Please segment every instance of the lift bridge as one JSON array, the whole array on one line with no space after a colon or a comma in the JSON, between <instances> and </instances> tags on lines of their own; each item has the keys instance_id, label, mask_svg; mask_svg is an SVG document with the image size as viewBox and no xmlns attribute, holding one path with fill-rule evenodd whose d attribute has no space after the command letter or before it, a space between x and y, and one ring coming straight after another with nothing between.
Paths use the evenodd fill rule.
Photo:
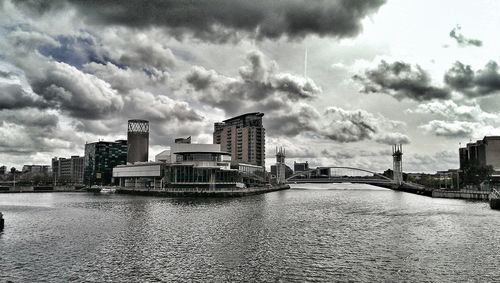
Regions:
<instances>
[{"instance_id":1,"label":"lift bridge","mask_svg":"<svg viewBox=\"0 0 500 283\"><path fill-rule=\"evenodd\" d=\"M297 172L287 178L282 179L283 183L293 184L308 183L355 183L368 184L393 189L399 189L406 185L404 184L402 174L402 145L395 145L392 147L393 165L393 179L378 173L364 169L352 167L338 166L324 166ZM277 165L278 169L284 162L284 151L277 151Z\"/></svg>"},{"instance_id":2,"label":"lift bridge","mask_svg":"<svg viewBox=\"0 0 500 283\"><path fill-rule=\"evenodd\" d=\"M353 167L335 166L330 166L324 167L318 167L314 169L310 169L305 171L297 172L285 179L285 182L290 184L311 183L358 183L367 184L389 188L396 188L400 185L395 180L381 174L368 170Z\"/></svg>"}]
</instances>

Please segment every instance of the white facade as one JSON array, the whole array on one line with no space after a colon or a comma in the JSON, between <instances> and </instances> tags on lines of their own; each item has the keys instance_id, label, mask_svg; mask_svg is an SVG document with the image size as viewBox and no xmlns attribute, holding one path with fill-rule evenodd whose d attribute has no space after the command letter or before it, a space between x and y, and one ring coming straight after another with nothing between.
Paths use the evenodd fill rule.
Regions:
<instances>
[{"instance_id":1,"label":"white facade","mask_svg":"<svg viewBox=\"0 0 500 283\"><path fill-rule=\"evenodd\" d=\"M118 166L113 169L113 178L128 177L161 177L161 163L144 163L146 164L123 165Z\"/></svg>"},{"instance_id":2,"label":"white facade","mask_svg":"<svg viewBox=\"0 0 500 283\"><path fill-rule=\"evenodd\" d=\"M176 153L187 153L191 152L196 153L221 153L221 144L189 144L177 143L179 144L174 144L168 149L163 151L155 156L155 162L174 163L178 162ZM224 155L222 155L222 162L230 162L232 157L224 152ZM201 162L199 166L202 166Z\"/></svg>"}]
</instances>

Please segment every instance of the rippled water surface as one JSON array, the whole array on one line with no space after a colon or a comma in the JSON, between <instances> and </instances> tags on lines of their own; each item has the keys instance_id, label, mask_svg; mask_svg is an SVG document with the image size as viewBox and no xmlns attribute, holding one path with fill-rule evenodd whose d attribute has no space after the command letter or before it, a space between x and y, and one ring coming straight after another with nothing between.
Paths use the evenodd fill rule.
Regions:
<instances>
[{"instance_id":1,"label":"rippled water surface","mask_svg":"<svg viewBox=\"0 0 500 283\"><path fill-rule=\"evenodd\" d=\"M367 282L382 281L443 282L472 281L484 282L500 280L500 212L490 210L486 202L468 202L460 200L436 199L361 185L337 185L317 185L311 189L295 189L256 196L230 199L196 199L162 198L116 195L98 195L79 193L0 194L0 209L6 220L6 228L0 235L0 281L27 282L49 282L88 281L92 282L203 281L223 282L230 281L312 282L353 281Z\"/></svg>"}]
</instances>

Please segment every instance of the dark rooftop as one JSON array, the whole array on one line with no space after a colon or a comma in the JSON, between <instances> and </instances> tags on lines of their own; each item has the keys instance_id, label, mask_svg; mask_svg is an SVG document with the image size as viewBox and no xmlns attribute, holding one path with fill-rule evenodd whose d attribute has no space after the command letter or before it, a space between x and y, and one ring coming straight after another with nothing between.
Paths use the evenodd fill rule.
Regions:
<instances>
[{"instance_id":1,"label":"dark rooftop","mask_svg":"<svg viewBox=\"0 0 500 283\"><path fill-rule=\"evenodd\" d=\"M241 119L247 116L251 116L253 115L261 117L264 116L264 113L258 112L250 112L252 113L248 113L237 116L223 121L223 122L227 122L235 120Z\"/></svg>"}]
</instances>

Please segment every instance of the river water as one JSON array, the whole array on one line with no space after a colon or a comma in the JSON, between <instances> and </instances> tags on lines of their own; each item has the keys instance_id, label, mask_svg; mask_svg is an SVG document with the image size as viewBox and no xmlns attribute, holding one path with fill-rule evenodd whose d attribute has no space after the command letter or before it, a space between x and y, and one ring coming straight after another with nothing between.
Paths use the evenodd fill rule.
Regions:
<instances>
[{"instance_id":1,"label":"river water","mask_svg":"<svg viewBox=\"0 0 500 283\"><path fill-rule=\"evenodd\" d=\"M490 210L487 203L445 199L435 199L363 185L333 184L311 186L307 189L295 189L242 198L224 199L161 198L119 195L99 195L80 193L0 194L0 209L6 220L5 230L0 235L0 281L27 282L136 282L187 281L232 282L237 281L264 282L328 282L345 281L368 282L450 282L467 281L488 282L500 280L500 211Z\"/></svg>"}]
</instances>

